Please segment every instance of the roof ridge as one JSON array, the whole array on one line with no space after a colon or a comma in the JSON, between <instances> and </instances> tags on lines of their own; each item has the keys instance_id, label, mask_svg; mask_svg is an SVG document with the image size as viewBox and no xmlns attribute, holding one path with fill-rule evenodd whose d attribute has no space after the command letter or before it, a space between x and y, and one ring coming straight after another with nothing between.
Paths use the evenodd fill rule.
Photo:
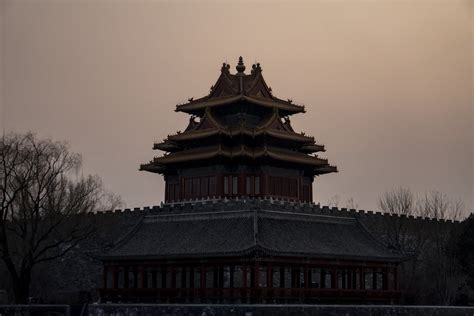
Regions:
<instances>
[{"instance_id":1,"label":"roof ridge","mask_svg":"<svg viewBox=\"0 0 474 316\"><path fill-rule=\"evenodd\" d=\"M406 255L402 252L392 248L391 247L380 240L374 237L373 235L367 227L355 216L354 217L354 218L364 234L377 245L385 250L387 250L392 253L396 254L400 256L404 256ZM403 259L407 259L409 258L405 258Z\"/></svg>"},{"instance_id":2,"label":"roof ridge","mask_svg":"<svg viewBox=\"0 0 474 316\"><path fill-rule=\"evenodd\" d=\"M142 216L128 232L114 242L112 242L112 246L107 252L109 253L120 248L122 246L136 233L143 222L145 216ZM101 257L100 255L97 257Z\"/></svg>"}]
</instances>

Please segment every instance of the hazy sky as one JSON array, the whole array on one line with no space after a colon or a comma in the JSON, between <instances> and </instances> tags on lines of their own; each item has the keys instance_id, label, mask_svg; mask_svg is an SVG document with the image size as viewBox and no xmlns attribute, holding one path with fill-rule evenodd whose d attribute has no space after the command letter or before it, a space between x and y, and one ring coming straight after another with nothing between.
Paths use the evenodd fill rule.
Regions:
<instances>
[{"instance_id":1,"label":"hazy sky","mask_svg":"<svg viewBox=\"0 0 474 316\"><path fill-rule=\"evenodd\" d=\"M1 122L5 131L34 131L40 136L69 141L73 149L83 155L85 172L101 175L108 189L121 195L129 207L155 205L163 199L164 180L159 175L138 171L138 166L160 153L151 150L153 142L186 127L188 115L173 112L176 104L205 95L218 76L222 62L227 61L234 67L240 54L248 66L257 61L261 63L265 79L278 97L291 99L306 105L307 113L294 116L292 122L295 129L316 137L317 141L326 145L328 161L338 166L340 173L318 177L314 184L315 200L325 204L334 195L341 196L341 204L352 196L360 208L375 209L378 197L385 191L405 184L417 192L439 190L455 198L460 198L473 210L473 150L474 146L473 113L473 1L394 1L252 2L66 1L19 1L0 0Z\"/></svg>"}]
</instances>

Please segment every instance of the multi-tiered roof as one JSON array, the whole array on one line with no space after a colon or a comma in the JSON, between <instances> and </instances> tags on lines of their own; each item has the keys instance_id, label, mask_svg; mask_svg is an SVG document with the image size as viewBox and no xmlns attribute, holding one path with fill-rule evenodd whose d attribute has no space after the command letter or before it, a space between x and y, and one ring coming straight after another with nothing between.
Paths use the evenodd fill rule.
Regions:
<instances>
[{"instance_id":1,"label":"multi-tiered roof","mask_svg":"<svg viewBox=\"0 0 474 316\"><path fill-rule=\"evenodd\" d=\"M176 106L176 111L192 114L187 129L174 135L170 135L162 142L154 144L154 149L165 151L165 155L153 159L150 163L141 165L140 170L164 174L172 173L179 166L186 164L213 164L216 160L236 163L243 162L247 163L272 162L287 166L292 165L304 169L306 174L311 176L337 172L337 167L329 165L328 160L319 157L313 153L326 151L324 146L316 143L314 138L294 131L290 123L289 116L298 113L305 113L305 107L293 103L291 99L285 100L275 97L263 78L260 63L254 64L250 74L245 74L245 66L240 56L236 74L231 74L229 64L224 63L218 80L211 88L209 95L198 99L190 98L187 103Z\"/></svg>"},{"instance_id":2,"label":"multi-tiered roof","mask_svg":"<svg viewBox=\"0 0 474 316\"><path fill-rule=\"evenodd\" d=\"M397 266L402 257L374 239L351 213L322 211L317 214L311 211L312 185L315 176L338 171L315 153L324 151L324 146L316 143L314 138L294 131L288 116L304 112L304 107L275 97L263 79L260 64L253 65L250 74L245 74L245 67L240 57L236 74L230 74L228 63L223 65L220 77L207 96L177 106L176 110L190 114L191 118L185 131L169 136L153 148L167 152L139 169L164 174L166 183L164 207L157 212L150 210L104 257L104 286L100 296L105 301L174 302L234 302L238 303L313 302L394 302L399 298Z\"/></svg>"}]
</instances>

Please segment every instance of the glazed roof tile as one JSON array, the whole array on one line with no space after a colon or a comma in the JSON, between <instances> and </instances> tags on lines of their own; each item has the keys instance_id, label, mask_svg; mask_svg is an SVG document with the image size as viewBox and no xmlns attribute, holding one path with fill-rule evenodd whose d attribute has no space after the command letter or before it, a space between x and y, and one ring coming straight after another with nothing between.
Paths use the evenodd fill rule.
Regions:
<instances>
[{"instance_id":1,"label":"glazed roof tile","mask_svg":"<svg viewBox=\"0 0 474 316\"><path fill-rule=\"evenodd\" d=\"M225 203L219 203L213 207L217 211L198 213L182 213L145 216L140 224L126 236L109 252L102 257L104 260L177 258L190 257L215 257L238 256L256 253L263 255L338 259L378 261L401 261L401 255L390 250L373 238L355 218L342 216L320 215L261 209L255 210L246 209L230 211L225 211Z\"/></svg>"}]
</instances>

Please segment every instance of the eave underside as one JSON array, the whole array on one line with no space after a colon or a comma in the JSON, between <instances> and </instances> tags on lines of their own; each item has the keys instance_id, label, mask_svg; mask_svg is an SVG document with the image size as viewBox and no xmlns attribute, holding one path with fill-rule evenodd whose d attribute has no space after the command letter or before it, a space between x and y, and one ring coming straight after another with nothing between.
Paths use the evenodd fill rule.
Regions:
<instances>
[{"instance_id":1,"label":"eave underside","mask_svg":"<svg viewBox=\"0 0 474 316\"><path fill-rule=\"evenodd\" d=\"M328 164L328 160L294 151L267 146L260 148L252 148L244 146L240 146L231 148L224 148L220 146L214 146L212 147L200 148L171 153L162 157L158 157L149 163L140 166L140 170L161 173L165 171L167 167L177 167L181 164L189 163L193 163L197 161L212 161L217 158L230 160L237 163L241 162L245 164L245 160L255 161L268 158L272 160L313 168L315 174L321 174L333 172L337 172L337 168Z\"/></svg>"},{"instance_id":2,"label":"eave underside","mask_svg":"<svg viewBox=\"0 0 474 316\"><path fill-rule=\"evenodd\" d=\"M203 99L176 106L176 112L183 112L194 115L203 116L206 108L212 108L226 106L239 101L244 101L256 105L271 109L275 108L281 111L285 115L292 115L298 113L304 113L305 111L303 106L294 105L288 102L282 102L281 100L277 100L262 98L255 96L249 96L242 94L234 96L229 96L207 99Z\"/></svg>"},{"instance_id":3,"label":"eave underside","mask_svg":"<svg viewBox=\"0 0 474 316\"><path fill-rule=\"evenodd\" d=\"M242 127L240 128L216 129L212 128L208 129L185 132L174 135L169 136L167 140L174 142L178 142L196 140L202 139L213 136L220 135L231 137L247 136L254 137L262 135L267 135L273 137L277 139L281 139L304 143L308 143L314 146L314 138L310 137L300 134L280 131L268 129L261 129L261 130L249 128ZM315 145L320 147L323 145Z\"/></svg>"}]
</instances>

